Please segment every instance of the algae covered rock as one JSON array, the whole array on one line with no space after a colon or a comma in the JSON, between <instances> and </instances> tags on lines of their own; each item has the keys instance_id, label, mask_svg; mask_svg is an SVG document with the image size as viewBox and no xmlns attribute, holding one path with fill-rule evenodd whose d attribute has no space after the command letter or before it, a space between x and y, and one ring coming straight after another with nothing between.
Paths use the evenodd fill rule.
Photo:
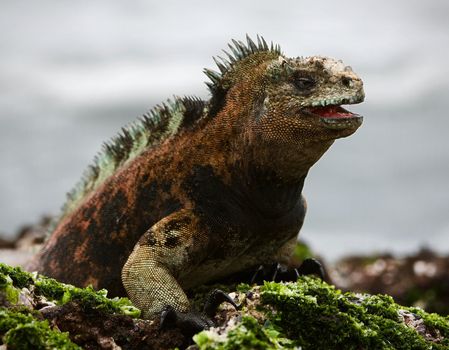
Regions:
<instances>
[{"instance_id":1,"label":"algae covered rock","mask_svg":"<svg viewBox=\"0 0 449 350\"><path fill-rule=\"evenodd\" d=\"M343 290L362 291L372 294L381 293L391 295L398 303L409 306L419 306L428 311L446 315L449 314L449 256L439 254L427 248L422 247L420 251L399 257L388 253L357 256L348 256L338 261L328 270L333 281Z\"/></svg>"},{"instance_id":2,"label":"algae covered rock","mask_svg":"<svg viewBox=\"0 0 449 350\"><path fill-rule=\"evenodd\" d=\"M179 329L160 330L159 320L147 320L139 319L140 311L132 305L128 298L108 298L106 290L95 291L92 287L80 288L54 280L38 274L25 272L21 268L8 266L0 263L0 349L37 349L63 349L67 350L78 349L161 349L184 348L192 342L189 338L185 337Z\"/></svg>"},{"instance_id":3,"label":"algae covered rock","mask_svg":"<svg viewBox=\"0 0 449 350\"><path fill-rule=\"evenodd\" d=\"M427 313L418 308L404 307L396 304L391 297L384 295L367 295L342 292L316 278L302 277L295 283L280 283L268 282L261 286L250 288L244 293L240 291L237 296L244 306L241 312L229 311L227 321L224 326L201 332L194 337L199 349L331 349L449 349L449 318Z\"/></svg>"},{"instance_id":4,"label":"algae covered rock","mask_svg":"<svg viewBox=\"0 0 449 350\"><path fill-rule=\"evenodd\" d=\"M34 280L32 275L23 271L19 268L13 268L0 263L0 344L3 344L12 349L82 349L70 341L68 334L52 328L40 313L34 311L34 306L41 297L36 294L34 297L30 291L34 286Z\"/></svg>"},{"instance_id":5,"label":"algae covered rock","mask_svg":"<svg viewBox=\"0 0 449 350\"><path fill-rule=\"evenodd\" d=\"M218 326L195 335L192 340L179 329L159 330L159 320L139 320L139 311L125 298L107 298L106 291L96 291L91 288L80 288L60 283L52 279L0 264L0 347L5 344L7 349L157 349L185 348L190 345L189 349L336 349L449 349L449 318L425 312L420 308L403 307L395 303L390 296L345 293L318 279L310 277L301 277L297 282L285 283L267 282L262 286L239 285L238 291L230 293L242 306L238 311L228 304L222 305L214 320ZM203 287L205 296L209 287Z\"/></svg>"},{"instance_id":6,"label":"algae covered rock","mask_svg":"<svg viewBox=\"0 0 449 350\"><path fill-rule=\"evenodd\" d=\"M7 349L79 349L83 348L92 349L137 349L144 348L163 349L176 346L183 343L184 339L174 332L165 335L157 338L154 334L159 334L158 325L150 321L137 319L141 312L125 298L107 298L105 290L96 291L91 288L79 288L39 275L26 272L19 268L14 268L4 264L0 264L0 348L5 345Z\"/></svg>"},{"instance_id":7,"label":"algae covered rock","mask_svg":"<svg viewBox=\"0 0 449 350\"><path fill-rule=\"evenodd\" d=\"M51 328L48 322L37 315L25 309L10 310L5 308L0 308L0 334L2 337L0 344L4 344L13 349L58 349L69 350L82 349L70 341L68 333L58 331Z\"/></svg>"},{"instance_id":8,"label":"algae covered rock","mask_svg":"<svg viewBox=\"0 0 449 350\"><path fill-rule=\"evenodd\" d=\"M132 305L130 301L126 298L107 298L107 290L103 290L95 291L92 287L82 288L78 288L71 285L62 283L50 278L40 275L23 271L20 267L11 267L5 264L0 263L0 290L6 303L17 305L22 305L40 309L46 306L63 305L70 302L74 302L79 303L82 307L89 308L136 317L140 316L140 311Z\"/></svg>"}]
</instances>

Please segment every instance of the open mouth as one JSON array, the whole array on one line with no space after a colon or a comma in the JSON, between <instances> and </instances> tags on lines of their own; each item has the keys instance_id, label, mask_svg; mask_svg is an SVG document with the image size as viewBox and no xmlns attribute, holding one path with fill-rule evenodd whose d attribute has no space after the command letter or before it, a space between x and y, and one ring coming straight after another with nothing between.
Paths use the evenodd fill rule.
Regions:
<instances>
[{"instance_id":1,"label":"open mouth","mask_svg":"<svg viewBox=\"0 0 449 350\"><path fill-rule=\"evenodd\" d=\"M351 112L345 109L339 105L326 105L328 106L317 107L313 107L305 109L307 113L320 118L320 120L324 126L328 128L337 130L344 129L348 127L358 127L362 123L363 117L357 114Z\"/></svg>"}]
</instances>

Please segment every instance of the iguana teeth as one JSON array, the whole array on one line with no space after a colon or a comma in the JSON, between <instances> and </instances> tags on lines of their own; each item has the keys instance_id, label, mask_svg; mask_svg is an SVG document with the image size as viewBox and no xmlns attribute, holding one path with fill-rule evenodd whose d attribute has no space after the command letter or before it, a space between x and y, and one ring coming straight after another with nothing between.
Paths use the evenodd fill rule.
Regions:
<instances>
[{"instance_id":1,"label":"iguana teeth","mask_svg":"<svg viewBox=\"0 0 449 350\"><path fill-rule=\"evenodd\" d=\"M312 107L325 107L330 105L331 106L338 106L344 104L352 104L359 103L362 99L363 101L363 95L357 94L357 95L349 97L337 98L325 99L311 102L310 105ZM305 108L308 105L304 103L302 104Z\"/></svg>"}]
</instances>

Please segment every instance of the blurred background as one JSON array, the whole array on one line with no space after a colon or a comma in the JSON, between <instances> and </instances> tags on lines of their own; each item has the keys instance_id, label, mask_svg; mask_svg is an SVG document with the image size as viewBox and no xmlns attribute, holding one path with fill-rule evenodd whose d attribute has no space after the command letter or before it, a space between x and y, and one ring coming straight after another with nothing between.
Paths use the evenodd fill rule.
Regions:
<instances>
[{"instance_id":1,"label":"blurred background","mask_svg":"<svg viewBox=\"0 0 449 350\"><path fill-rule=\"evenodd\" d=\"M105 141L115 134L121 126L133 120L156 104L174 95L195 95L208 98L203 67L214 68L212 56L220 54L231 38L244 39L246 33L253 37L259 34L280 45L286 56L325 55L341 59L361 76L365 82L366 102L349 108L365 117L363 126L350 138L339 140L309 173L304 192L309 204L309 210L301 236L317 252L330 261L347 254L380 252L411 253L424 246L449 254L449 65L449 2L442 0L317 1L187 1L49 1L29 2L0 0L0 238L12 237L21 225L37 222L43 214L57 214L68 192Z\"/></svg>"}]
</instances>

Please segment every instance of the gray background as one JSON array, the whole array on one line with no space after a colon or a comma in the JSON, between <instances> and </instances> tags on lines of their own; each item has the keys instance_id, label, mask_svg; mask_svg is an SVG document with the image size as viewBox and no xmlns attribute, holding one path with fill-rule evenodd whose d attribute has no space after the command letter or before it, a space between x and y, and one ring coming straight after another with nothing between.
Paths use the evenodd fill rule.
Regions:
<instances>
[{"instance_id":1,"label":"gray background","mask_svg":"<svg viewBox=\"0 0 449 350\"><path fill-rule=\"evenodd\" d=\"M365 116L364 126L352 137L338 141L310 172L304 189L310 207L301 236L326 258L333 259L345 253L388 250L401 253L413 251L424 245L449 254L449 117L449 2L445 0L309 1L110 1L10 1L2 0L0 15L0 233L10 237L22 224L36 222L43 213L57 213L67 193L103 143L123 126L156 104L174 95L197 95L207 98L202 67L214 68L212 55L219 55L231 38L243 39L246 33L254 37L257 33L279 44L287 56L325 55L342 59L365 80L367 102L349 109Z\"/></svg>"}]
</instances>

